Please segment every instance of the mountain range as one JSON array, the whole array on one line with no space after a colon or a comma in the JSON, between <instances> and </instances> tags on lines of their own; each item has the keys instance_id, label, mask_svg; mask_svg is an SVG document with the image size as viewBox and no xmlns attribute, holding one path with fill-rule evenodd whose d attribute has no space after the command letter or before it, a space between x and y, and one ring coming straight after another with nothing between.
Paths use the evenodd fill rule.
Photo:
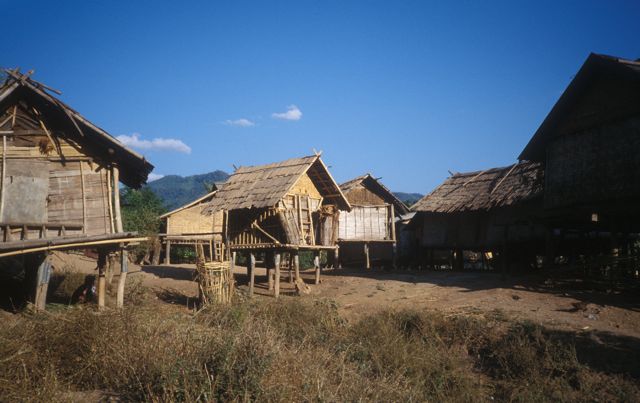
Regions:
<instances>
[{"instance_id":1,"label":"mountain range","mask_svg":"<svg viewBox=\"0 0 640 403\"><path fill-rule=\"evenodd\" d=\"M217 170L209 173L188 176L168 175L154 181L148 183L146 186L154 192L162 201L167 210L172 210L188 203L202 196L208 192L212 184L226 181L230 175L222 170ZM410 206L424 196L422 194L416 193L394 192L394 195L406 204Z\"/></svg>"}]
</instances>

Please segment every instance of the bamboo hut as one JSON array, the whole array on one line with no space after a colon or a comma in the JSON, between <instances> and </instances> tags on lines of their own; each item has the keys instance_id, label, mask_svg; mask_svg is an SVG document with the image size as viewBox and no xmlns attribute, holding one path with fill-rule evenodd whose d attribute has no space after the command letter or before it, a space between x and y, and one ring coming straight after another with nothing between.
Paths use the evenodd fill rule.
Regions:
<instances>
[{"instance_id":1,"label":"bamboo hut","mask_svg":"<svg viewBox=\"0 0 640 403\"><path fill-rule=\"evenodd\" d=\"M544 230L540 223L540 218L544 179L544 172L540 163L520 162L510 166L474 172L454 174L435 189L416 203L411 209L416 212L409 226L414 229L422 251L422 264L428 267L435 267L434 255L438 252L446 251L451 253L445 255L446 262L452 267L463 268L463 251L490 252L501 252L506 268L508 248L519 247L519 256L527 255L527 251L534 256L540 240L544 240Z\"/></svg>"},{"instance_id":2,"label":"bamboo hut","mask_svg":"<svg viewBox=\"0 0 640 403\"><path fill-rule=\"evenodd\" d=\"M222 211L218 211L214 214L203 216L202 211L213 198L218 190L216 189L189 203L165 214L159 217L165 221L166 233L160 235L161 239L165 246L165 264L171 264L170 254L172 245L194 245L202 244L207 246L208 252L211 260L220 260L224 258L223 230L225 226L225 216Z\"/></svg>"},{"instance_id":3,"label":"bamboo hut","mask_svg":"<svg viewBox=\"0 0 640 403\"><path fill-rule=\"evenodd\" d=\"M396 230L395 223L396 219L409 212L408 208L388 189L377 179L370 174L366 174L339 185L341 190L351 205L351 211L340 211L339 216L338 242L340 249L340 261L345 264L362 263L367 269L371 268L371 262L392 263L395 267L396 247Z\"/></svg>"},{"instance_id":4,"label":"bamboo hut","mask_svg":"<svg viewBox=\"0 0 640 403\"><path fill-rule=\"evenodd\" d=\"M46 287L51 266L46 257L48 251L66 249L99 248L98 304L104 306L106 254L116 250L121 250L123 272L118 289L118 304L122 305L126 265L126 245L140 241L134 233L124 233L120 211L119 182L136 189L142 185L153 168L144 158L123 145L102 129L92 123L52 94L59 92L33 80L30 73L22 74L17 70L6 70L7 78L0 88L0 134L2 138L0 190L0 259L5 260L13 256L24 260L27 281L37 282L34 298L38 307L43 308L46 296Z\"/></svg>"},{"instance_id":5,"label":"bamboo hut","mask_svg":"<svg viewBox=\"0 0 640 403\"><path fill-rule=\"evenodd\" d=\"M221 187L202 212L206 214L215 214L222 211L225 216L225 242L233 257L237 251L247 252L249 258L248 271L251 293L255 282L255 253L264 253L267 257L267 269L269 284L277 297L280 292L280 266L285 263L282 257L284 253L292 257L288 267L294 267L296 283L300 281L298 252L311 250L315 255L315 282L320 283L320 263L319 254L321 250L332 251L336 249L338 210L350 210L350 205L318 154L310 156L291 159L273 164L241 167L237 169Z\"/></svg>"},{"instance_id":6,"label":"bamboo hut","mask_svg":"<svg viewBox=\"0 0 640 403\"><path fill-rule=\"evenodd\" d=\"M591 53L519 156L521 160L536 161L545 167L544 207L549 239L547 254L550 259L562 249L577 249L581 253L608 253L619 248L629 249L640 230L640 101L640 62Z\"/></svg>"}]
</instances>

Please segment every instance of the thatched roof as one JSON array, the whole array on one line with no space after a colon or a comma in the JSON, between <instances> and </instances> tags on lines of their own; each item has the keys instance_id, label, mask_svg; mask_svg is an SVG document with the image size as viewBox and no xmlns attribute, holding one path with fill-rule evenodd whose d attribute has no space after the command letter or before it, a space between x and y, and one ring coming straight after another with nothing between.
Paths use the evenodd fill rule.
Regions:
<instances>
[{"instance_id":1,"label":"thatched roof","mask_svg":"<svg viewBox=\"0 0 640 403\"><path fill-rule=\"evenodd\" d=\"M544 172L540 163L520 162L510 166L466 173L458 173L450 177L429 194L424 197L410 208L415 212L449 213L488 210L495 208L506 207L542 196L544 176Z\"/></svg>"},{"instance_id":2,"label":"thatched roof","mask_svg":"<svg viewBox=\"0 0 640 403\"><path fill-rule=\"evenodd\" d=\"M237 169L221 187L204 211L206 213L211 213L217 210L224 209L228 210L258 208L274 207L291 189L302 175L307 173L326 201L330 201L345 209L350 210L349 203L323 163L319 155L291 159L276 163L264 165L241 167Z\"/></svg>"},{"instance_id":3,"label":"thatched roof","mask_svg":"<svg viewBox=\"0 0 640 403\"><path fill-rule=\"evenodd\" d=\"M367 173L341 184L340 188L344 194L348 197L349 192L362 186L363 186L381 197L386 203L393 204L396 211L400 216L409 212L409 208L400 200L385 186L377 179L373 177L370 173Z\"/></svg>"},{"instance_id":4,"label":"thatched roof","mask_svg":"<svg viewBox=\"0 0 640 403\"><path fill-rule=\"evenodd\" d=\"M137 189L146 182L148 174L155 168L143 156L128 148L102 129L90 122L76 111L50 93L60 93L30 78L30 73L23 74L17 70L3 70L7 77L5 81L0 84L0 110L4 110L4 105L20 99L24 99L37 106L46 119L54 120L67 127L66 135L75 136L80 141L90 142L95 145L95 149L101 150L103 159L117 163L120 167L120 179L126 185Z\"/></svg>"},{"instance_id":5,"label":"thatched roof","mask_svg":"<svg viewBox=\"0 0 640 403\"><path fill-rule=\"evenodd\" d=\"M520 155L519 160L538 161L544 161L546 145L554 138L569 132L577 132L586 128L595 126L607 121L612 121L637 114L640 109L640 60L633 61L620 58L591 53L544 120Z\"/></svg>"},{"instance_id":6,"label":"thatched roof","mask_svg":"<svg viewBox=\"0 0 640 403\"><path fill-rule=\"evenodd\" d=\"M214 183L214 190L190 202L158 217L161 219L164 219L181 211L202 203L206 203L210 201L214 197L217 192L217 187L216 189Z\"/></svg>"}]
</instances>

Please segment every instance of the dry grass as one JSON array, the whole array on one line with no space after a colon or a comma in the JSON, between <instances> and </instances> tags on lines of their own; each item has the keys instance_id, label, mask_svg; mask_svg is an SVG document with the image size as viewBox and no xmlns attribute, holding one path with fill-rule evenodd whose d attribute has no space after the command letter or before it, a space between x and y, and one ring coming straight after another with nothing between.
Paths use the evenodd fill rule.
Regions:
<instances>
[{"instance_id":1,"label":"dry grass","mask_svg":"<svg viewBox=\"0 0 640 403\"><path fill-rule=\"evenodd\" d=\"M443 316L435 313L404 311L390 311L368 317L354 323L346 323L330 301L308 301L297 299L239 301L230 307L213 306L194 315L171 309L162 309L142 296L145 292L136 286L130 296L141 305L120 311L95 312L91 307L73 307L53 314L21 315L0 327L0 396L3 401L59 401L94 398L102 393L114 394L124 400L167 401L252 400L283 401L487 401L492 399L518 401L639 401L637 370L604 360L595 363L579 358L586 340L573 334L552 332L531 324ZM631 351L628 365L637 365L639 351Z\"/></svg>"}]
</instances>

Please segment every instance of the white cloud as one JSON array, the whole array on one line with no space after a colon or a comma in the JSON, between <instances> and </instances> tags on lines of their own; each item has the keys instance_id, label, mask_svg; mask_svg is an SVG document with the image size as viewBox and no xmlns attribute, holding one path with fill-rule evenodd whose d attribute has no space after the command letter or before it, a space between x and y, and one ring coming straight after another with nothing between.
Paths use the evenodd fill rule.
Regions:
<instances>
[{"instance_id":1,"label":"white cloud","mask_svg":"<svg viewBox=\"0 0 640 403\"><path fill-rule=\"evenodd\" d=\"M296 121L301 119L302 115L302 113L300 109L295 105L289 105L286 112L280 113L274 113L272 114L272 118L276 119Z\"/></svg>"},{"instance_id":2,"label":"white cloud","mask_svg":"<svg viewBox=\"0 0 640 403\"><path fill-rule=\"evenodd\" d=\"M241 119L233 120L227 120L223 123L230 126L245 127L251 127L255 126L255 122L245 118L239 118Z\"/></svg>"},{"instance_id":3,"label":"white cloud","mask_svg":"<svg viewBox=\"0 0 640 403\"><path fill-rule=\"evenodd\" d=\"M191 154L191 148L180 140L171 138L155 138L151 140L147 140L141 139L139 133L134 133L131 135L121 135L116 138L126 146L146 150L174 151L187 154Z\"/></svg>"},{"instance_id":4,"label":"white cloud","mask_svg":"<svg viewBox=\"0 0 640 403\"><path fill-rule=\"evenodd\" d=\"M163 178L165 175L153 173L151 173L148 175L148 179L147 182L150 182Z\"/></svg>"}]
</instances>

